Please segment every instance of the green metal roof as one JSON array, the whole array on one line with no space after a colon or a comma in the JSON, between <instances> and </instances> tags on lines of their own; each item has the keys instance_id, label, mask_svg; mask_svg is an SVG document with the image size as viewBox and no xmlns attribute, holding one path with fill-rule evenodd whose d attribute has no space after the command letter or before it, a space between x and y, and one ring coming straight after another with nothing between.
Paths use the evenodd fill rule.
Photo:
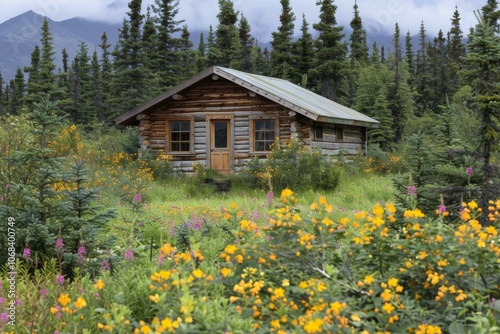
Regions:
<instances>
[{"instance_id":1,"label":"green metal roof","mask_svg":"<svg viewBox=\"0 0 500 334\"><path fill-rule=\"evenodd\" d=\"M380 122L357 111L342 105L286 80L259 75L247 73L232 69L215 66L214 73L223 76L226 74L238 79L254 87L255 92L262 95L262 91L273 96L275 101L282 104L299 113L319 121L341 124L348 124L372 127L377 127Z\"/></svg>"}]
</instances>

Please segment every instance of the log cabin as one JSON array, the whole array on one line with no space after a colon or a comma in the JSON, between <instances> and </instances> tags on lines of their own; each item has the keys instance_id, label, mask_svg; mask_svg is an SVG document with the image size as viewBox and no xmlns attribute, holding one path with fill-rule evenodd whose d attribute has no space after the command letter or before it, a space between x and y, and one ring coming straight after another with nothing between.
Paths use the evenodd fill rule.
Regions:
<instances>
[{"instance_id":1,"label":"log cabin","mask_svg":"<svg viewBox=\"0 0 500 334\"><path fill-rule=\"evenodd\" d=\"M140 144L142 148L158 152L164 152L171 157L175 172L193 173L195 164L199 164L223 174L238 173L252 157L265 157L272 152L272 144L278 139L283 145L294 139L307 146L321 149L323 154L337 155L341 152L356 154L367 147L367 130L378 126L379 122L369 117L285 80L247 73L223 67L215 66L203 71L192 78L116 118L117 125L138 126Z\"/></svg>"}]
</instances>

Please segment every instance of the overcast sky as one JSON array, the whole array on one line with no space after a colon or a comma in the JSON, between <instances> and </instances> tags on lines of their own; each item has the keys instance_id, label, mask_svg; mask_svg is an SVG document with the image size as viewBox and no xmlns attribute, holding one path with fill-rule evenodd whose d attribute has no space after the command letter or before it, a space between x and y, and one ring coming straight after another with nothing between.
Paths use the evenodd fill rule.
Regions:
<instances>
[{"instance_id":1,"label":"overcast sky","mask_svg":"<svg viewBox=\"0 0 500 334\"><path fill-rule=\"evenodd\" d=\"M462 18L462 29L466 35L470 28L477 22L472 11L481 8L487 0L357 0L364 26L369 36L384 32L390 34L394 33L394 25L398 21L403 35L409 30L413 35L418 34L421 21L423 21L429 37L434 37L441 28L446 33L450 27L452 15L456 5ZM46 16L56 21L60 21L77 16L89 19L118 23L122 21L128 9L128 0L0 0L0 23L29 10ZM243 13L251 23L252 33L260 42L268 42L271 38L271 33L277 29L281 7L279 0L233 0L236 9ZM210 24L215 28L217 24L216 16L219 10L218 0L180 0L180 11L177 19L184 19L190 30L207 30ZM289 0L296 17L296 30L297 36L301 23L302 12L306 15L306 19L311 25L318 21L319 7L315 5L316 0ZM349 23L352 18L354 0L336 0L337 9L337 21L350 30ZM151 3L155 0L143 0L144 7Z\"/></svg>"}]
</instances>

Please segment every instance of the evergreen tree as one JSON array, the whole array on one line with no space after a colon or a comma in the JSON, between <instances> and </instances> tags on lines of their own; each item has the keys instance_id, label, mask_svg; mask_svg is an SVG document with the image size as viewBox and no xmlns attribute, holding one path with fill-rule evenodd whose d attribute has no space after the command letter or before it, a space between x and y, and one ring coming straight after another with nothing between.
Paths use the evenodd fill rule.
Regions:
<instances>
[{"instance_id":1,"label":"evergreen tree","mask_svg":"<svg viewBox=\"0 0 500 334\"><path fill-rule=\"evenodd\" d=\"M7 106L7 102L5 99L6 95L7 95L4 90L4 81L1 72L0 73L0 116L4 116L6 113Z\"/></svg>"},{"instance_id":2,"label":"evergreen tree","mask_svg":"<svg viewBox=\"0 0 500 334\"><path fill-rule=\"evenodd\" d=\"M93 51L90 67L91 85L90 95L91 101L91 109L95 120L102 122L105 120L104 113L105 115L103 97L102 81L101 70L98 55L96 50Z\"/></svg>"},{"instance_id":3,"label":"evergreen tree","mask_svg":"<svg viewBox=\"0 0 500 334\"><path fill-rule=\"evenodd\" d=\"M372 47L372 52L370 56L370 63L375 64L379 63L381 62L380 55L380 50L376 42L373 42Z\"/></svg>"},{"instance_id":4,"label":"evergreen tree","mask_svg":"<svg viewBox=\"0 0 500 334\"><path fill-rule=\"evenodd\" d=\"M23 71L18 67L16 73L14 80L11 81L9 90L10 94L7 112L13 115L19 115L22 111L24 107L26 98L25 94L26 90L26 86Z\"/></svg>"},{"instance_id":5,"label":"evergreen tree","mask_svg":"<svg viewBox=\"0 0 500 334\"><path fill-rule=\"evenodd\" d=\"M385 63L386 59L385 53L385 49L384 45L382 45L380 51L380 61L381 63Z\"/></svg>"},{"instance_id":6,"label":"evergreen tree","mask_svg":"<svg viewBox=\"0 0 500 334\"><path fill-rule=\"evenodd\" d=\"M338 26L335 15L337 7L332 0L322 0L317 3L320 7L320 23L313 24L313 28L319 32L319 35L315 42L316 54L317 54L316 65L312 74L318 93L334 101L339 101L345 94L342 89L346 66L347 45L342 40L344 36L342 26Z\"/></svg>"},{"instance_id":7,"label":"evergreen tree","mask_svg":"<svg viewBox=\"0 0 500 334\"><path fill-rule=\"evenodd\" d=\"M408 71L410 75L409 83L412 88L414 84L415 66L415 56L413 51L413 47L412 38L410 32L408 31L405 38L405 54L404 59L407 63Z\"/></svg>"},{"instance_id":8,"label":"evergreen tree","mask_svg":"<svg viewBox=\"0 0 500 334\"><path fill-rule=\"evenodd\" d=\"M379 128L370 130L369 134L370 142L378 144L382 149L386 150L392 148L395 138L394 122L387 98L392 77L392 73L385 64L377 63L360 69L357 85L356 96L354 108L364 114L376 119L380 122Z\"/></svg>"},{"instance_id":9,"label":"evergreen tree","mask_svg":"<svg viewBox=\"0 0 500 334\"><path fill-rule=\"evenodd\" d=\"M463 42L463 33L460 26L460 22L461 18L456 6L455 9L452 19L451 18L452 25L448 35L449 42L447 48L448 60L447 58L448 70L448 82L449 90L453 93L459 89L460 85L459 76L458 74L461 69L462 59L465 55L465 46Z\"/></svg>"},{"instance_id":10,"label":"evergreen tree","mask_svg":"<svg viewBox=\"0 0 500 334\"><path fill-rule=\"evenodd\" d=\"M423 21L421 23L419 37L419 49L417 50L416 63L416 68L415 83L417 95L416 98L416 115L420 116L424 115L426 111L430 110L430 103L428 99L430 93L429 80L430 82L429 62L427 53L428 47L427 49L426 33Z\"/></svg>"},{"instance_id":11,"label":"evergreen tree","mask_svg":"<svg viewBox=\"0 0 500 334\"><path fill-rule=\"evenodd\" d=\"M355 62L359 62L361 66L367 63L368 59L368 51L366 31L363 27L361 17L360 17L358 8L357 1L355 1L354 8L354 16L350 23L352 30L350 38L350 59Z\"/></svg>"},{"instance_id":12,"label":"evergreen tree","mask_svg":"<svg viewBox=\"0 0 500 334\"><path fill-rule=\"evenodd\" d=\"M79 44L79 49L71 66L69 84L70 89L69 90L72 103L68 110L71 117L72 121L81 124L90 124L94 118L93 117L94 115L92 111L92 82L90 62L90 57L88 54L88 48L87 43L83 42Z\"/></svg>"},{"instance_id":13,"label":"evergreen tree","mask_svg":"<svg viewBox=\"0 0 500 334\"><path fill-rule=\"evenodd\" d=\"M300 84L304 87L307 87L307 80L308 74L314 62L315 52L314 47L314 43L312 35L309 31L309 24L306 19L304 13L302 16L301 35L293 45L292 52L293 50L293 65L294 63L292 81L295 83Z\"/></svg>"},{"instance_id":14,"label":"evergreen tree","mask_svg":"<svg viewBox=\"0 0 500 334\"><path fill-rule=\"evenodd\" d=\"M213 66L218 64L218 60L220 59L221 55L220 51L219 50L216 45L216 40L212 25L211 27L210 25L207 41L208 45L207 46L207 65L209 66Z\"/></svg>"},{"instance_id":15,"label":"evergreen tree","mask_svg":"<svg viewBox=\"0 0 500 334\"><path fill-rule=\"evenodd\" d=\"M101 50L101 55L100 59L101 65L101 73L102 101L102 110L103 118L99 121L106 122L111 121L111 88L113 77L113 65L111 62L110 57L111 55L109 49L111 46L108 42L107 35L105 31L101 37L101 43L99 46Z\"/></svg>"},{"instance_id":16,"label":"evergreen tree","mask_svg":"<svg viewBox=\"0 0 500 334\"><path fill-rule=\"evenodd\" d=\"M240 46L239 43L239 33L236 25L238 18L239 12L234 10L234 5L232 0L219 0L219 4L220 10L217 16L219 23L216 30L216 40L215 44L218 50L217 65L228 67L230 67L235 64Z\"/></svg>"},{"instance_id":17,"label":"evergreen tree","mask_svg":"<svg viewBox=\"0 0 500 334\"><path fill-rule=\"evenodd\" d=\"M157 57L156 61L157 73L159 80L160 90L165 90L178 84L184 78L183 69L180 64L180 60L177 51L183 42L178 36L181 32L184 20L176 20L179 10L179 0L155 0L155 5L153 5L153 10L157 17L156 21L157 39L156 45L157 49Z\"/></svg>"},{"instance_id":18,"label":"evergreen tree","mask_svg":"<svg viewBox=\"0 0 500 334\"><path fill-rule=\"evenodd\" d=\"M500 135L500 36L497 30L498 22L491 19L497 18L498 9L495 6L489 14L482 18L476 27L473 34L469 36L468 51L466 62L470 68L466 75L467 82L470 82L473 88L475 108L481 123L481 148L483 181L481 189L482 197L480 205L485 209L489 200L496 198L500 192L500 187L498 175L498 170L495 170L492 158L492 154L499 151Z\"/></svg>"},{"instance_id":19,"label":"evergreen tree","mask_svg":"<svg viewBox=\"0 0 500 334\"><path fill-rule=\"evenodd\" d=\"M196 68L193 66L195 62L196 57L196 53L193 49L193 44L190 39L190 34L187 25L184 25L182 29L181 39L181 43L178 51L179 55L179 65L183 70L180 77L181 81L186 80L190 78L195 74Z\"/></svg>"},{"instance_id":20,"label":"evergreen tree","mask_svg":"<svg viewBox=\"0 0 500 334\"><path fill-rule=\"evenodd\" d=\"M270 56L271 62L271 76L286 79L290 78L292 70L292 39L294 32L295 22L295 16L290 5L290 0L280 0L282 7L282 11L280 17L280 25L277 32L272 32L273 39L271 42L272 48Z\"/></svg>"},{"instance_id":21,"label":"evergreen tree","mask_svg":"<svg viewBox=\"0 0 500 334\"><path fill-rule=\"evenodd\" d=\"M482 13L482 17L485 23L487 24L491 24L496 32L499 32L500 26L500 11L498 7L498 0L487 0L487 4L483 6L481 11Z\"/></svg>"},{"instance_id":22,"label":"evergreen tree","mask_svg":"<svg viewBox=\"0 0 500 334\"><path fill-rule=\"evenodd\" d=\"M427 53L429 61L428 64L428 72L429 78L427 81L428 85L428 89L426 98L429 111L436 113L440 112L439 106L446 104L446 100L450 93L448 75L448 59L445 41L442 30L440 30L437 37L433 41L433 45L428 45L428 49Z\"/></svg>"},{"instance_id":23,"label":"evergreen tree","mask_svg":"<svg viewBox=\"0 0 500 334\"><path fill-rule=\"evenodd\" d=\"M197 51L195 64L196 62L196 68L197 72L201 72L203 70L207 67L207 55L206 57L207 50L207 46L205 42L205 40L203 32L201 32L200 35Z\"/></svg>"},{"instance_id":24,"label":"evergreen tree","mask_svg":"<svg viewBox=\"0 0 500 334\"><path fill-rule=\"evenodd\" d=\"M28 74L27 87L27 95L26 99L28 105L32 105L36 98L40 98L40 89L41 85L40 72L40 49L38 45L36 45L31 55L31 63L29 67L25 67L24 72Z\"/></svg>"},{"instance_id":25,"label":"evergreen tree","mask_svg":"<svg viewBox=\"0 0 500 334\"><path fill-rule=\"evenodd\" d=\"M247 19L242 14L239 21L239 29L240 51L239 60L240 58L238 69L247 72L254 72L254 66L253 51L255 40L250 33L251 29L250 25Z\"/></svg>"},{"instance_id":26,"label":"evergreen tree","mask_svg":"<svg viewBox=\"0 0 500 334\"><path fill-rule=\"evenodd\" d=\"M53 38L50 32L47 18L46 17L42 25L41 38L41 46L42 44L41 55L39 76L40 84L39 93L43 95L52 95L52 97L57 99L57 89L55 72L56 66L54 63L54 56L55 54L53 44ZM41 97L38 96L32 97L37 100Z\"/></svg>"},{"instance_id":27,"label":"evergreen tree","mask_svg":"<svg viewBox=\"0 0 500 334\"><path fill-rule=\"evenodd\" d=\"M395 134L395 141L400 142L402 138L403 130L405 122L412 113L413 104L411 90L408 84L409 74L406 65L403 61L402 56L402 48L400 42L400 34L399 25L396 23L393 43L394 47L394 53L389 54L387 61L387 65L391 70L393 74L393 78L389 87L388 98L389 102L389 107L391 110L394 124Z\"/></svg>"}]
</instances>

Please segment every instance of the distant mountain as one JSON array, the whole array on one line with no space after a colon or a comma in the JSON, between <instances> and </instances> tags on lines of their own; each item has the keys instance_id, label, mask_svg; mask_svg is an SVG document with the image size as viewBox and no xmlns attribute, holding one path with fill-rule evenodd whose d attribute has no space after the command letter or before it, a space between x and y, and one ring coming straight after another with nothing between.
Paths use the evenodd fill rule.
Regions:
<instances>
[{"instance_id":1,"label":"distant mountain","mask_svg":"<svg viewBox=\"0 0 500 334\"><path fill-rule=\"evenodd\" d=\"M23 68L30 65L31 61L31 54L36 44L40 46L41 28L45 17L30 11L22 14L0 24L0 68L4 81L8 82L14 78L16 71L18 67ZM101 36L105 30L108 37L108 42L113 48L118 39L118 30L122 24L109 24L91 21L80 18L73 18L67 20L58 22L48 19L50 31L53 38L56 66L62 67L62 49L66 48L71 63L77 52L78 46L81 42L87 43L90 55L101 42Z\"/></svg>"}]
</instances>

